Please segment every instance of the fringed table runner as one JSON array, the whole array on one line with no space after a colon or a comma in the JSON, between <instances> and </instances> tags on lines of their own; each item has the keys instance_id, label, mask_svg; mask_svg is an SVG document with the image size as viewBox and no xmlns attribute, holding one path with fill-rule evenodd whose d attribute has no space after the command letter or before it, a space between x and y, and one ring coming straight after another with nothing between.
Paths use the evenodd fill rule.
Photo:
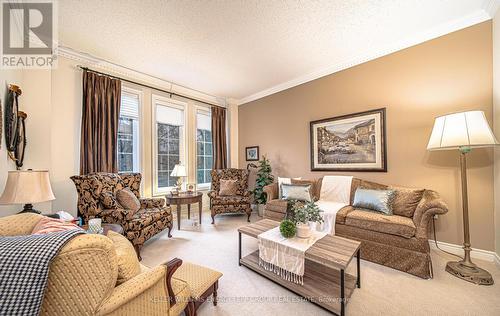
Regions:
<instances>
[{"instance_id":1,"label":"fringed table runner","mask_svg":"<svg viewBox=\"0 0 500 316\"><path fill-rule=\"evenodd\" d=\"M301 238L295 237L286 239L282 236L278 227L258 235L259 255L259 265L268 271L272 271L284 279L288 281L303 285L303 281L305 261L305 253L315 242L324 237L328 233L312 230L310 238Z\"/></svg>"}]
</instances>

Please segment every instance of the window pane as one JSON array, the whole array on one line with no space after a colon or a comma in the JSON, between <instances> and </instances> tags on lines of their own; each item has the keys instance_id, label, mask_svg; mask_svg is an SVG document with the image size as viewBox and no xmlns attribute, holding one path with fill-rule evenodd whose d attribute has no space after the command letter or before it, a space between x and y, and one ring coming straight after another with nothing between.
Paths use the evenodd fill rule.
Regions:
<instances>
[{"instance_id":1,"label":"window pane","mask_svg":"<svg viewBox=\"0 0 500 316\"><path fill-rule=\"evenodd\" d=\"M211 181L211 179L210 170L206 170L208 171L205 171L205 183L210 183Z\"/></svg>"},{"instance_id":2,"label":"window pane","mask_svg":"<svg viewBox=\"0 0 500 316\"><path fill-rule=\"evenodd\" d=\"M123 90L120 102L120 113L117 140L117 154L118 172L139 172L139 121L139 107L140 103L139 93L135 93Z\"/></svg>"},{"instance_id":3,"label":"window pane","mask_svg":"<svg viewBox=\"0 0 500 316\"><path fill-rule=\"evenodd\" d=\"M197 183L205 183L204 178L204 171L202 170L198 170L197 173Z\"/></svg>"},{"instance_id":4,"label":"window pane","mask_svg":"<svg viewBox=\"0 0 500 316\"><path fill-rule=\"evenodd\" d=\"M197 133L196 137L197 147L197 184L203 184L210 183L210 172L212 168L213 161L213 153L211 136L211 121L209 112L200 110L197 114Z\"/></svg>"},{"instance_id":5,"label":"window pane","mask_svg":"<svg viewBox=\"0 0 500 316\"><path fill-rule=\"evenodd\" d=\"M170 155L169 158L169 169L173 170L173 169L177 163L178 164L180 162L179 155Z\"/></svg>"},{"instance_id":6,"label":"window pane","mask_svg":"<svg viewBox=\"0 0 500 316\"><path fill-rule=\"evenodd\" d=\"M199 129L197 129L197 141L203 141L204 137L203 135L203 131Z\"/></svg>"},{"instance_id":7,"label":"window pane","mask_svg":"<svg viewBox=\"0 0 500 316\"><path fill-rule=\"evenodd\" d=\"M179 126L175 126L169 125L169 138L172 139L179 139L180 128Z\"/></svg>"},{"instance_id":8,"label":"window pane","mask_svg":"<svg viewBox=\"0 0 500 316\"><path fill-rule=\"evenodd\" d=\"M202 156L197 156L197 169L204 169L204 157Z\"/></svg>"},{"instance_id":9,"label":"window pane","mask_svg":"<svg viewBox=\"0 0 500 316\"><path fill-rule=\"evenodd\" d=\"M177 139L169 139L168 142L168 150L169 154L172 154L179 155L180 150L179 145L179 140Z\"/></svg>"},{"instance_id":10,"label":"window pane","mask_svg":"<svg viewBox=\"0 0 500 316\"><path fill-rule=\"evenodd\" d=\"M202 142L197 142L197 155L204 155L204 143Z\"/></svg>"},{"instance_id":11,"label":"window pane","mask_svg":"<svg viewBox=\"0 0 500 316\"><path fill-rule=\"evenodd\" d=\"M158 171L158 186L161 187L167 187L169 186L168 181L168 172Z\"/></svg>"},{"instance_id":12,"label":"window pane","mask_svg":"<svg viewBox=\"0 0 500 316\"><path fill-rule=\"evenodd\" d=\"M211 156L213 155L213 152L212 143L205 143L205 154Z\"/></svg>"},{"instance_id":13,"label":"window pane","mask_svg":"<svg viewBox=\"0 0 500 316\"><path fill-rule=\"evenodd\" d=\"M169 169L168 164L168 160L169 156L165 155L159 155L158 158L158 170L165 171Z\"/></svg>"},{"instance_id":14,"label":"window pane","mask_svg":"<svg viewBox=\"0 0 500 316\"><path fill-rule=\"evenodd\" d=\"M205 142L210 142L212 141L212 137L211 132L212 131L206 130L204 134L204 138Z\"/></svg>"},{"instance_id":15,"label":"window pane","mask_svg":"<svg viewBox=\"0 0 500 316\"><path fill-rule=\"evenodd\" d=\"M120 117L119 122L118 133L122 133L131 134L133 133L132 119Z\"/></svg>"},{"instance_id":16,"label":"window pane","mask_svg":"<svg viewBox=\"0 0 500 316\"><path fill-rule=\"evenodd\" d=\"M205 169L209 169L210 170L212 169L213 161L213 157L211 156L206 156L205 161Z\"/></svg>"}]
</instances>

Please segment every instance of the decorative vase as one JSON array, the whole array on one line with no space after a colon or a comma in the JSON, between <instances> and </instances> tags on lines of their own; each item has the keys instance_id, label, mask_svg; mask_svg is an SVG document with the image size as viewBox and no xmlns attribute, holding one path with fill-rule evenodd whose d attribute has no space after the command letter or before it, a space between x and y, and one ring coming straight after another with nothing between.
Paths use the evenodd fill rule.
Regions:
<instances>
[{"instance_id":1,"label":"decorative vase","mask_svg":"<svg viewBox=\"0 0 500 316\"><path fill-rule=\"evenodd\" d=\"M258 214L260 217L263 217L264 209L265 205L263 204L257 204L257 208Z\"/></svg>"},{"instance_id":2,"label":"decorative vase","mask_svg":"<svg viewBox=\"0 0 500 316\"><path fill-rule=\"evenodd\" d=\"M297 229L296 236L300 238L309 238L311 235L311 229L309 224L303 223L297 223Z\"/></svg>"}]
</instances>

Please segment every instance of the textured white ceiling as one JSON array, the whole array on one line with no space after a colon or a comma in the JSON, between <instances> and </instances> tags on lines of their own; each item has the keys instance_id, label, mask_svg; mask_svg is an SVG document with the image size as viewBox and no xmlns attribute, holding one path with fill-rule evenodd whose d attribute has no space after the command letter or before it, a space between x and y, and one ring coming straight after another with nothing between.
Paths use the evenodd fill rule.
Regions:
<instances>
[{"instance_id":1,"label":"textured white ceiling","mask_svg":"<svg viewBox=\"0 0 500 316\"><path fill-rule=\"evenodd\" d=\"M217 96L241 99L247 101L288 86L308 80L306 76L310 74L325 74L331 70L389 52L388 47L405 46L411 38L426 40L443 30L448 31L474 24L486 19L488 8L496 6L497 0L345 0L305 1L237 0L215 1L177 0L166 1L154 0L64 0L59 2L59 40L60 44L160 78Z\"/></svg>"}]
</instances>

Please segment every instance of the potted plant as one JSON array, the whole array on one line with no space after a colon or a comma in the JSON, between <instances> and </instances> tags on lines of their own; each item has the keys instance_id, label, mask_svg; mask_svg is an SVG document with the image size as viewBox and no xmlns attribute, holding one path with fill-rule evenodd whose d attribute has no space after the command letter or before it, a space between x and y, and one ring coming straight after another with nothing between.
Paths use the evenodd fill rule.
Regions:
<instances>
[{"instance_id":1,"label":"potted plant","mask_svg":"<svg viewBox=\"0 0 500 316\"><path fill-rule=\"evenodd\" d=\"M315 204L314 200L310 202L295 202L292 207L292 210L294 214L294 218L297 228L297 237L303 238L307 238L311 236L311 230L310 223L322 223L323 219L320 213L319 207Z\"/></svg>"},{"instance_id":2,"label":"potted plant","mask_svg":"<svg viewBox=\"0 0 500 316\"><path fill-rule=\"evenodd\" d=\"M274 178L271 173L272 169L268 159L264 155L259 163L257 174L256 183L255 189L253 191L255 202L258 206L258 212L259 216L263 215L264 204L266 203L267 198L266 194L263 190L264 187L272 183Z\"/></svg>"},{"instance_id":3,"label":"potted plant","mask_svg":"<svg viewBox=\"0 0 500 316\"><path fill-rule=\"evenodd\" d=\"M297 228L295 222L291 220L287 219L284 219L280 224L280 231L283 237L287 238L291 238L295 236Z\"/></svg>"}]
</instances>

